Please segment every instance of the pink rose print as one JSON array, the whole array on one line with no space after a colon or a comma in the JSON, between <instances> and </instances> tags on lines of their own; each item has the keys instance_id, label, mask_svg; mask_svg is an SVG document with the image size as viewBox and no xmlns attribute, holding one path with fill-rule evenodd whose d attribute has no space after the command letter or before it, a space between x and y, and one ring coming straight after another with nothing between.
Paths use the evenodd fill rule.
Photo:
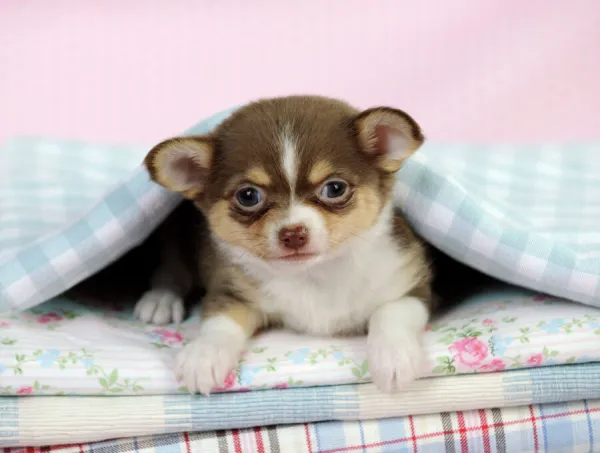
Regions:
<instances>
[{"instance_id":1,"label":"pink rose print","mask_svg":"<svg viewBox=\"0 0 600 453\"><path fill-rule=\"evenodd\" d=\"M530 356L527 362L528 365L533 367L541 365L543 361L543 356L541 353L537 353Z\"/></svg>"},{"instance_id":2,"label":"pink rose print","mask_svg":"<svg viewBox=\"0 0 600 453\"><path fill-rule=\"evenodd\" d=\"M427 325L424 330L426 332L431 331L432 328L431 325Z\"/></svg>"},{"instance_id":3,"label":"pink rose print","mask_svg":"<svg viewBox=\"0 0 600 453\"><path fill-rule=\"evenodd\" d=\"M5 321L1 322L0 323L0 328L8 327L11 325L7 322L3 322Z\"/></svg>"},{"instance_id":4,"label":"pink rose print","mask_svg":"<svg viewBox=\"0 0 600 453\"><path fill-rule=\"evenodd\" d=\"M230 371L225 379L224 388L228 389L234 386L236 382L236 375L235 371Z\"/></svg>"},{"instance_id":5,"label":"pink rose print","mask_svg":"<svg viewBox=\"0 0 600 453\"><path fill-rule=\"evenodd\" d=\"M32 386L24 386L17 390L16 394L19 395L32 395L34 391Z\"/></svg>"},{"instance_id":6,"label":"pink rose print","mask_svg":"<svg viewBox=\"0 0 600 453\"><path fill-rule=\"evenodd\" d=\"M486 372L492 372L501 371L505 370L506 366L504 362L500 359L495 359L490 362L490 363L483 365L479 368L479 371Z\"/></svg>"},{"instance_id":7,"label":"pink rose print","mask_svg":"<svg viewBox=\"0 0 600 453\"><path fill-rule=\"evenodd\" d=\"M494 327L495 323L492 319L487 318L482 321L482 324L487 327Z\"/></svg>"},{"instance_id":8,"label":"pink rose print","mask_svg":"<svg viewBox=\"0 0 600 453\"><path fill-rule=\"evenodd\" d=\"M163 344L173 345L182 343L184 339L182 335L179 332L167 330L155 330L154 333L160 337Z\"/></svg>"},{"instance_id":9,"label":"pink rose print","mask_svg":"<svg viewBox=\"0 0 600 453\"><path fill-rule=\"evenodd\" d=\"M38 321L39 323L46 324L53 322L57 322L63 320L62 316L59 315L53 312L49 312L51 313L44 314L39 316Z\"/></svg>"},{"instance_id":10,"label":"pink rose print","mask_svg":"<svg viewBox=\"0 0 600 453\"><path fill-rule=\"evenodd\" d=\"M453 354L453 358L457 360L464 365L473 368L481 364L481 362L488 356L488 346L482 341L475 337L466 337L455 342L449 347L449 351Z\"/></svg>"},{"instance_id":11,"label":"pink rose print","mask_svg":"<svg viewBox=\"0 0 600 453\"><path fill-rule=\"evenodd\" d=\"M273 386L274 389L286 389L288 388L288 384L286 383L280 383Z\"/></svg>"},{"instance_id":12,"label":"pink rose print","mask_svg":"<svg viewBox=\"0 0 600 453\"><path fill-rule=\"evenodd\" d=\"M247 392L251 391L251 389L247 387L241 387L235 390L237 392Z\"/></svg>"},{"instance_id":13,"label":"pink rose print","mask_svg":"<svg viewBox=\"0 0 600 453\"><path fill-rule=\"evenodd\" d=\"M225 391L230 389L235 386L236 380L236 375L235 371L230 371L226 377L225 381L222 387L218 387L213 389L215 391Z\"/></svg>"}]
</instances>

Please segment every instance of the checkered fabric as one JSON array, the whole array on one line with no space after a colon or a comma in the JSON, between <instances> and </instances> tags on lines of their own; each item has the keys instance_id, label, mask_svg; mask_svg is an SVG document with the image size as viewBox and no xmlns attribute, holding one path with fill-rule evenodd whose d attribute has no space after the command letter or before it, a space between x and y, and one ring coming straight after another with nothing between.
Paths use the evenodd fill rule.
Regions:
<instances>
[{"instance_id":1,"label":"checkered fabric","mask_svg":"<svg viewBox=\"0 0 600 453\"><path fill-rule=\"evenodd\" d=\"M50 299L95 273L144 240L180 201L178 196L165 190L151 182L145 169L139 166L149 147L124 147L40 139L16 139L7 142L0 150L2 161L0 168L0 312L25 310ZM226 111L216 115L193 128L189 133L206 133L230 113Z\"/></svg>"},{"instance_id":2,"label":"checkered fabric","mask_svg":"<svg viewBox=\"0 0 600 453\"><path fill-rule=\"evenodd\" d=\"M538 146L449 146L428 144L412 158L400 172L397 199L413 225L424 238L461 261L511 283L592 305L600 305L600 190L600 145ZM113 163L129 153L121 152L118 159L109 149L88 145L93 150L75 159L62 143L20 144L10 142L1 150L3 166L0 170L0 296L0 311L27 309L57 295L105 266L144 239L178 202L179 198L151 183L145 169L125 166L130 173L122 179L121 167ZM207 132L228 115L228 111L216 115L189 130L190 134ZM106 191L101 184L90 189L93 177L104 181L112 176L116 186ZM57 205L61 214L51 214ZM76 200L83 194L85 202Z\"/></svg>"},{"instance_id":3,"label":"checkered fabric","mask_svg":"<svg viewBox=\"0 0 600 453\"><path fill-rule=\"evenodd\" d=\"M528 146L454 146L432 144L416 153L400 172L396 197L414 227L425 239L455 258L504 281L557 296L593 305L600 306L600 158L600 145Z\"/></svg>"},{"instance_id":4,"label":"checkered fabric","mask_svg":"<svg viewBox=\"0 0 600 453\"><path fill-rule=\"evenodd\" d=\"M146 147L94 145L80 142L25 138L7 141L0 152L2 163L0 170L0 261L36 240L60 230L81 215L98 201L106 192L138 167L145 153Z\"/></svg>"},{"instance_id":5,"label":"checkered fabric","mask_svg":"<svg viewBox=\"0 0 600 453\"><path fill-rule=\"evenodd\" d=\"M545 453L592 452L600 450L600 401L580 401L566 404L550 404L501 409L479 410L463 412L446 412L437 414L356 422L327 422L199 433L189 433L133 438L78 445L35 448L6 448L3 453L128 453L195 453L208 452L231 453L348 453L353 452L374 453L379 452L430 453Z\"/></svg>"}]
</instances>

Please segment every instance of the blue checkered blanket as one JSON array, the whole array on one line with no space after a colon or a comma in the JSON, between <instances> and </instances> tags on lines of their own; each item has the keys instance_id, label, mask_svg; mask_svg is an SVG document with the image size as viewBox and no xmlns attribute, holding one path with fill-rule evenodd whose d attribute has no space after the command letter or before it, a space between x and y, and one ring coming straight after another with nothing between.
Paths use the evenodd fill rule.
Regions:
<instances>
[{"instance_id":1,"label":"blue checkered blanket","mask_svg":"<svg viewBox=\"0 0 600 453\"><path fill-rule=\"evenodd\" d=\"M520 146L512 145L476 146L427 144L400 171L396 197L415 229L428 241L455 258L504 281L587 304L600 306L600 144ZM148 147L122 148L78 143L29 139L9 141L1 150L0 185L0 312L28 309L59 294L96 272L145 239L179 201L178 197L152 183L140 163ZM208 132L230 112L222 112L190 129L189 133Z\"/></svg>"}]
</instances>

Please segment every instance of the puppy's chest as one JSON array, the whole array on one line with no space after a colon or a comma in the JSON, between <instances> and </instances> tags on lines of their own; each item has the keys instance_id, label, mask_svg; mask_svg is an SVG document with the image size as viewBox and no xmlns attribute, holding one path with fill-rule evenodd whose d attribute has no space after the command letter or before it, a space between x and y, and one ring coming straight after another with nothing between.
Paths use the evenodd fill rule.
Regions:
<instances>
[{"instance_id":1,"label":"puppy's chest","mask_svg":"<svg viewBox=\"0 0 600 453\"><path fill-rule=\"evenodd\" d=\"M264 282L259 286L264 297L260 300L262 310L276 319L282 321L285 326L299 331L317 335L326 335L363 333L372 314L379 305L401 295L402 289L398 286L403 277L392 274L398 270L399 258L392 256L383 256L379 262L344 260L333 262L301 275L277 278Z\"/></svg>"}]
</instances>

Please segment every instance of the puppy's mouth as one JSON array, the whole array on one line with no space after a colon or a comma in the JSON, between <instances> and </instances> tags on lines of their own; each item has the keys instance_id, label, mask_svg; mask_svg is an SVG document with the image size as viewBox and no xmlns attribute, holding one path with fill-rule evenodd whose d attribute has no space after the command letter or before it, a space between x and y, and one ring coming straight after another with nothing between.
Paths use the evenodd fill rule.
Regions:
<instances>
[{"instance_id":1,"label":"puppy's mouth","mask_svg":"<svg viewBox=\"0 0 600 453\"><path fill-rule=\"evenodd\" d=\"M272 261L281 262L304 262L309 261L319 256L320 255L316 253L298 252L282 255L274 258Z\"/></svg>"}]
</instances>

